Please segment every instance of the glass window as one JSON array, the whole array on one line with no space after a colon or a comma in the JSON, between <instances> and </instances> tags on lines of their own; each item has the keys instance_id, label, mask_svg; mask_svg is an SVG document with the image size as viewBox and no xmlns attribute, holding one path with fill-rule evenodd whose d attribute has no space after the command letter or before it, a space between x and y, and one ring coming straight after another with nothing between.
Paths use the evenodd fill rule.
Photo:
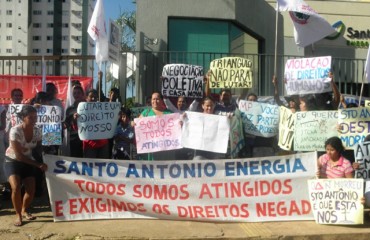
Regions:
<instances>
[{"instance_id":1,"label":"glass window","mask_svg":"<svg viewBox=\"0 0 370 240\"><path fill-rule=\"evenodd\" d=\"M7 28L12 28L12 23L8 23L6 24Z\"/></svg>"},{"instance_id":2,"label":"glass window","mask_svg":"<svg viewBox=\"0 0 370 240\"><path fill-rule=\"evenodd\" d=\"M6 36L6 40L12 40L12 36Z\"/></svg>"},{"instance_id":3,"label":"glass window","mask_svg":"<svg viewBox=\"0 0 370 240\"><path fill-rule=\"evenodd\" d=\"M6 15L12 15L12 10L7 10L6 13Z\"/></svg>"},{"instance_id":4,"label":"glass window","mask_svg":"<svg viewBox=\"0 0 370 240\"><path fill-rule=\"evenodd\" d=\"M203 65L206 71L211 60L229 55L230 54L258 54L258 40L254 38L233 23L228 21L208 20L186 19L169 19L169 38L168 45L169 51L174 51L187 52L187 54L178 54L170 57L172 62L181 62L191 64Z\"/></svg>"},{"instance_id":5,"label":"glass window","mask_svg":"<svg viewBox=\"0 0 370 240\"><path fill-rule=\"evenodd\" d=\"M33 36L33 40L37 41L41 40L41 36Z\"/></svg>"},{"instance_id":6,"label":"glass window","mask_svg":"<svg viewBox=\"0 0 370 240\"><path fill-rule=\"evenodd\" d=\"M41 23L33 23L33 27L36 28L41 28Z\"/></svg>"}]
</instances>

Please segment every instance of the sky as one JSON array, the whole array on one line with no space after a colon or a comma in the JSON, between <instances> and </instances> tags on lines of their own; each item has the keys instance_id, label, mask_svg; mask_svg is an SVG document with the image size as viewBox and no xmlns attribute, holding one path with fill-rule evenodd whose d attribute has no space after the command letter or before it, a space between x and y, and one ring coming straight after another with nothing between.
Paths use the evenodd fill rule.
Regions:
<instances>
[{"instance_id":1,"label":"sky","mask_svg":"<svg viewBox=\"0 0 370 240\"><path fill-rule=\"evenodd\" d=\"M120 15L120 13L127 11L135 11L137 5L133 3L133 0L103 0L104 11L106 20L106 24L109 24L109 19L116 20ZM106 89L110 89L110 86L105 86L107 85L103 84L103 90L107 95ZM94 77L94 81L93 85L96 86L97 78L97 77ZM127 97L131 97L132 93L130 91ZM97 76L97 73L93 75Z\"/></svg>"},{"instance_id":2,"label":"sky","mask_svg":"<svg viewBox=\"0 0 370 240\"><path fill-rule=\"evenodd\" d=\"M115 20L121 15L119 14L125 11L134 11L136 8L136 4L133 3L133 0L103 0L104 7L105 11L106 21L108 24L110 18L113 20Z\"/></svg>"}]
</instances>

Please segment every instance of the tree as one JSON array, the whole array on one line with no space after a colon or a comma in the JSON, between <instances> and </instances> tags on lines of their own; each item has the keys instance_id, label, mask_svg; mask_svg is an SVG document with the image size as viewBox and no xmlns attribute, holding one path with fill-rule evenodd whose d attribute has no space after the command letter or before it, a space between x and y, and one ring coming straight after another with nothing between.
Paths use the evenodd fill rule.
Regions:
<instances>
[{"instance_id":1,"label":"tree","mask_svg":"<svg viewBox=\"0 0 370 240\"><path fill-rule=\"evenodd\" d=\"M120 17L116 20L116 23L122 27L122 39L121 46L122 46L121 50L124 51L134 51L136 46L135 38L136 30L136 12L134 11L127 11L122 13L121 13Z\"/></svg>"}]
</instances>

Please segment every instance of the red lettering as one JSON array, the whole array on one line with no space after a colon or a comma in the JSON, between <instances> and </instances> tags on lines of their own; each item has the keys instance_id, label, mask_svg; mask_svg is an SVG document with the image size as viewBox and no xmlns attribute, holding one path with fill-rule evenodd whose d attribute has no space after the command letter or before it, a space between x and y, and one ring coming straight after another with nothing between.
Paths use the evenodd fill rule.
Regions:
<instances>
[{"instance_id":1,"label":"red lettering","mask_svg":"<svg viewBox=\"0 0 370 240\"><path fill-rule=\"evenodd\" d=\"M76 214L77 214L76 207L77 209L77 199L69 199L69 203L70 213L71 215Z\"/></svg>"},{"instance_id":2,"label":"red lettering","mask_svg":"<svg viewBox=\"0 0 370 240\"><path fill-rule=\"evenodd\" d=\"M55 201L55 213L56 217L59 217L64 216L63 211L63 204L62 206L63 202L61 201Z\"/></svg>"}]
</instances>

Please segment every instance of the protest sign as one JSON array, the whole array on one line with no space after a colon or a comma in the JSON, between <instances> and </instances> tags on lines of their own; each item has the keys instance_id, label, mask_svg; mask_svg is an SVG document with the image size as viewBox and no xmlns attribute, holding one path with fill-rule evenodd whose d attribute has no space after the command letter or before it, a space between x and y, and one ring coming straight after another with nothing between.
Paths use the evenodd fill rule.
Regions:
<instances>
[{"instance_id":1,"label":"protest sign","mask_svg":"<svg viewBox=\"0 0 370 240\"><path fill-rule=\"evenodd\" d=\"M230 131L230 124L227 117L218 115L208 114L194 112L190 112L186 111L186 118L184 121L182 135L182 143L183 147L188 148L207 151L219 153L226 153L227 149Z\"/></svg>"},{"instance_id":2,"label":"protest sign","mask_svg":"<svg viewBox=\"0 0 370 240\"><path fill-rule=\"evenodd\" d=\"M316 223L323 224L339 224L344 225L359 224L363 224L363 206L361 203L361 199L363 196L363 179L354 179L338 178L336 179L328 179L308 180L308 184L310 200Z\"/></svg>"},{"instance_id":3,"label":"protest sign","mask_svg":"<svg viewBox=\"0 0 370 240\"><path fill-rule=\"evenodd\" d=\"M38 107L37 108L37 125L39 125L42 129L42 145L46 146L53 145L61 145L62 143L62 109L58 106L52 106L42 105Z\"/></svg>"},{"instance_id":4,"label":"protest sign","mask_svg":"<svg viewBox=\"0 0 370 240\"><path fill-rule=\"evenodd\" d=\"M138 107L130 108L131 112L131 119L133 120L135 118L139 117L142 112L147 109L151 107L148 106L144 106L142 107Z\"/></svg>"},{"instance_id":5,"label":"protest sign","mask_svg":"<svg viewBox=\"0 0 370 240\"><path fill-rule=\"evenodd\" d=\"M51 145L62 145L62 128L61 124L62 120L62 111L60 107L54 106L41 105L35 108L37 111L37 120L36 124L42 128L42 145L46 146ZM11 124L11 127L15 126L22 123L22 119L18 118L17 114L21 111L24 104L10 104L8 109L7 116L8 120Z\"/></svg>"},{"instance_id":6,"label":"protest sign","mask_svg":"<svg viewBox=\"0 0 370 240\"><path fill-rule=\"evenodd\" d=\"M306 58L298 59L288 59L285 65L285 84L286 90L288 95L304 94L317 93L328 92L332 91L330 81L329 74L331 67L331 56L327 56L323 57Z\"/></svg>"},{"instance_id":7,"label":"protest sign","mask_svg":"<svg viewBox=\"0 0 370 240\"><path fill-rule=\"evenodd\" d=\"M22 121L20 118L18 118L17 114L21 111L24 104L10 104L8 109L7 116L7 122L8 120L11 124L11 128L12 127L17 125L23 122Z\"/></svg>"},{"instance_id":8,"label":"protest sign","mask_svg":"<svg viewBox=\"0 0 370 240\"><path fill-rule=\"evenodd\" d=\"M278 145L281 149L286 150L291 150L293 139L294 134L295 114L290 109L281 106L279 110L280 110L279 121L279 134Z\"/></svg>"},{"instance_id":9,"label":"protest sign","mask_svg":"<svg viewBox=\"0 0 370 240\"><path fill-rule=\"evenodd\" d=\"M355 172L355 178L362 178L365 180L369 180L370 178L370 142L361 142L357 144L356 144L354 148L355 161L359 164L358 168Z\"/></svg>"},{"instance_id":10,"label":"protest sign","mask_svg":"<svg viewBox=\"0 0 370 240\"><path fill-rule=\"evenodd\" d=\"M168 64L163 67L162 76L162 95L170 97L177 97L181 96L195 98L203 98L203 77L204 79L203 67L194 65L180 64Z\"/></svg>"},{"instance_id":11,"label":"protest sign","mask_svg":"<svg viewBox=\"0 0 370 240\"><path fill-rule=\"evenodd\" d=\"M267 137L272 137L278 135L279 117L279 106L269 104L250 101L240 100L239 103L239 111L240 109L245 132L256 136Z\"/></svg>"},{"instance_id":12,"label":"protest sign","mask_svg":"<svg viewBox=\"0 0 370 240\"><path fill-rule=\"evenodd\" d=\"M237 57L226 57L222 58L213 60L210 64L209 83L210 88L252 88L253 77L252 70L252 62L248 59Z\"/></svg>"},{"instance_id":13,"label":"protest sign","mask_svg":"<svg viewBox=\"0 0 370 240\"><path fill-rule=\"evenodd\" d=\"M366 207L370 207L370 181L366 181L365 184L365 194L364 192L365 200L365 205Z\"/></svg>"},{"instance_id":14,"label":"protest sign","mask_svg":"<svg viewBox=\"0 0 370 240\"><path fill-rule=\"evenodd\" d=\"M230 154L232 158L236 158L237 157L239 152L245 145L243 130L243 128L240 110L236 109L232 118L231 116L230 123Z\"/></svg>"},{"instance_id":15,"label":"protest sign","mask_svg":"<svg viewBox=\"0 0 370 240\"><path fill-rule=\"evenodd\" d=\"M366 107L370 107L370 100L365 100L364 106Z\"/></svg>"},{"instance_id":16,"label":"protest sign","mask_svg":"<svg viewBox=\"0 0 370 240\"><path fill-rule=\"evenodd\" d=\"M356 144L364 141L365 137L370 133L369 129L370 119L370 108L361 107L357 108L339 109L338 120L339 127L340 131L339 132L339 136L341 139L345 148L349 149L353 149Z\"/></svg>"},{"instance_id":17,"label":"protest sign","mask_svg":"<svg viewBox=\"0 0 370 240\"><path fill-rule=\"evenodd\" d=\"M117 126L121 104L117 102L80 102L77 108L77 113L80 115L77 119L79 139L83 140L89 140L108 139L113 137Z\"/></svg>"},{"instance_id":18,"label":"protest sign","mask_svg":"<svg viewBox=\"0 0 370 240\"><path fill-rule=\"evenodd\" d=\"M296 112L295 114L296 118L295 122L294 139L294 151L325 151L325 141L329 138L334 136L338 136L337 127L338 111L308 111L306 112Z\"/></svg>"},{"instance_id":19,"label":"protest sign","mask_svg":"<svg viewBox=\"0 0 370 240\"><path fill-rule=\"evenodd\" d=\"M164 151L182 148L181 145L181 126L179 122L180 118L180 113L174 113L172 114L167 114L160 116L155 116L138 118L134 119L135 125L136 125L135 130L137 153L141 154L144 153L149 153L161 151Z\"/></svg>"},{"instance_id":20,"label":"protest sign","mask_svg":"<svg viewBox=\"0 0 370 240\"><path fill-rule=\"evenodd\" d=\"M63 221L97 219L136 218L149 218L182 220L205 221L259 222L270 221L313 220L308 192L307 180L315 176L316 166L312 159L316 157L316 153L305 153L301 154L251 159L183 161L123 161L104 159L71 158L62 156L47 155L43 158L48 166L46 174L49 195L54 221Z\"/></svg>"}]
</instances>

